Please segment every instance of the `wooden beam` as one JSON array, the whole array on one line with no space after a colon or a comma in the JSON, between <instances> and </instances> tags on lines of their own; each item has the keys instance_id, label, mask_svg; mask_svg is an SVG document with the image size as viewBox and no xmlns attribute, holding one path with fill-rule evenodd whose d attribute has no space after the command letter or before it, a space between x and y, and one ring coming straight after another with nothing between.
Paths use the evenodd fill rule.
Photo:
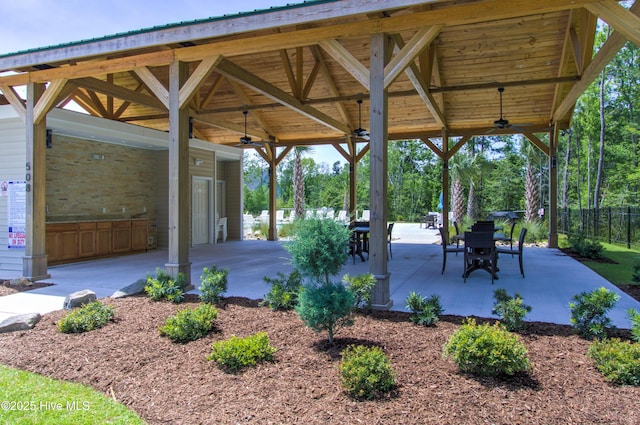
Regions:
<instances>
[{"instance_id":1,"label":"wooden beam","mask_svg":"<svg viewBox=\"0 0 640 425\"><path fill-rule=\"evenodd\" d=\"M577 100L593 81L598 77L600 73L624 45L628 41L622 32L614 31L600 49L582 75L580 81L574 85L567 95L553 113L553 122L560 122L573 108ZM640 1L636 1L631 8L631 13L637 15L640 11Z\"/></svg>"},{"instance_id":2,"label":"wooden beam","mask_svg":"<svg viewBox=\"0 0 640 425\"><path fill-rule=\"evenodd\" d=\"M416 58L438 35L444 27L443 25L435 25L433 26L424 28L418 31L409 42L402 46L400 51L392 58L385 68L384 84L386 89L414 62Z\"/></svg>"},{"instance_id":3,"label":"wooden beam","mask_svg":"<svg viewBox=\"0 0 640 425\"><path fill-rule=\"evenodd\" d=\"M589 11L610 25L616 31L621 33L627 39L633 42L636 46L640 47L640 18L633 13L623 7L615 1L608 0L584 5ZM639 2L636 0L634 7Z\"/></svg>"},{"instance_id":4,"label":"wooden beam","mask_svg":"<svg viewBox=\"0 0 640 425\"><path fill-rule=\"evenodd\" d=\"M548 157L550 153L549 146L545 145L538 137L533 134L529 133L523 133L523 135L529 139L534 146L535 146L541 151Z\"/></svg>"},{"instance_id":5,"label":"wooden beam","mask_svg":"<svg viewBox=\"0 0 640 425\"><path fill-rule=\"evenodd\" d=\"M26 108L25 104L14 89L12 87L4 85L0 85L0 89L9 103L11 105L23 122L26 122Z\"/></svg>"},{"instance_id":6,"label":"wooden beam","mask_svg":"<svg viewBox=\"0 0 640 425\"><path fill-rule=\"evenodd\" d=\"M425 145L426 144L440 159L444 160L445 159L443 150L442 150L434 143L428 138L426 137L421 138L421 139Z\"/></svg>"},{"instance_id":7,"label":"wooden beam","mask_svg":"<svg viewBox=\"0 0 640 425\"><path fill-rule=\"evenodd\" d=\"M351 160L349 159L351 159L349 154L341 145L337 143L333 143L332 145L344 159L348 162Z\"/></svg>"},{"instance_id":8,"label":"wooden beam","mask_svg":"<svg viewBox=\"0 0 640 425\"><path fill-rule=\"evenodd\" d=\"M179 96L180 108L184 107L187 102L191 99L194 93L203 81L208 77L215 67L218 62L223 58L219 55L214 56L203 59L184 84L180 89Z\"/></svg>"},{"instance_id":9,"label":"wooden beam","mask_svg":"<svg viewBox=\"0 0 640 425\"><path fill-rule=\"evenodd\" d=\"M150 107L159 110L166 111L165 105L158 99L152 96L140 93L140 86L136 90L132 90L94 78L90 78L86 78L71 80L70 84L100 93L110 95L119 99L136 104Z\"/></svg>"},{"instance_id":10,"label":"wooden beam","mask_svg":"<svg viewBox=\"0 0 640 425\"><path fill-rule=\"evenodd\" d=\"M432 116L441 128L447 127L446 120L443 114L437 104L434 98L430 92L428 82L423 79L420 71L417 67L415 63L411 62L405 71L409 79ZM404 42L399 34L392 37L396 44L400 49L404 50Z\"/></svg>"},{"instance_id":11,"label":"wooden beam","mask_svg":"<svg viewBox=\"0 0 640 425\"><path fill-rule=\"evenodd\" d=\"M340 94L323 57L320 48L317 46L311 46L311 52L320 68L320 70L325 80L330 95L336 98ZM341 101L335 102L335 104L341 120L346 123L352 128L356 127L350 122L350 118L344 105Z\"/></svg>"},{"instance_id":12,"label":"wooden beam","mask_svg":"<svg viewBox=\"0 0 640 425\"><path fill-rule=\"evenodd\" d=\"M280 164L291 150L295 147L292 146L287 146L280 152L281 153L277 155L275 163L276 163L276 166Z\"/></svg>"},{"instance_id":13,"label":"wooden beam","mask_svg":"<svg viewBox=\"0 0 640 425\"><path fill-rule=\"evenodd\" d=\"M206 94L204 98L200 103L198 107L199 111L205 108L209 103L215 94L222 83L224 79L224 77L220 75L216 75L212 85L208 92Z\"/></svg>"},{"instance_id":14,"label":"wooden beam","mask_svg":"<svg viewBox=\"0 0 640 425\"><path fill-rule=\"evenodd\" d=\"M133 70L138 77L142 80L147 87L165 107L167 109L169 109L169 92L165 86L158 80L148 67L140 67L138 68L134 68Z\"/></svg>"},{"instance_id":15,"label":"wooden beam","mask_svg":"<svg viewBox=\"0 0 640 425\"><path fill-rule=\"evenodd\" d=\"M321 48L331 56L348 72L368 91L370 83L369 80L369 72L367 68L335 39L328 39L324 40L320 40L319 44Z\"/></svg>"},{"instance_id":16,"label":"wooden beam","mask_svg":"<svg viewBox=\"0 0 640 425\"><path fill-rule=\"evenodd\" d=\"M37 124L46 118L46 114L54 107L59 94L64 88L68 80L66 79L60 79L51 82L38 102L34 110L34 124Z\"/></svg>"},{"instance_id":17,"label":"wooden beam","mask_svg":"<svg viewBox=\"0 0 640 425\"><path fill-rule=\"evenodd\" d=\"M348 134L350 130L347 126L320 111L308 105L304 105L300 100L265 81L244 69L223 58L217 66L217 71L224 75L225 77L239 82L283 105L311 119L335 130Z\"/></svg>"},{"instance_id":18,"label":"wooden beam","mask_svg":"<svg viewBox=\"0 0 640 425\"><path fill-rule=\"evenodd\" d=\"M460 140L456 142L452 148L446 151L447 161L451 159L455 153L456 153L470 140L471 136L465 135Z\"/></svg>"},{"instance_id":19,"label":"wooden beam","mask_svg":"<svg viewBox=\"0 0 640 425\"><path fill-rule=\"evenodd\" d=\"M238 124L216 118L215 114L199 113L193 113L192 116L195 121L212 126L235 132L239 134L244 134L244 128L243 124ZM251 136L260 138L264 140L268 140L271 138L269 134L256 128L251 128L247 127L247 134Z\"/></svg>"}]
</instances>

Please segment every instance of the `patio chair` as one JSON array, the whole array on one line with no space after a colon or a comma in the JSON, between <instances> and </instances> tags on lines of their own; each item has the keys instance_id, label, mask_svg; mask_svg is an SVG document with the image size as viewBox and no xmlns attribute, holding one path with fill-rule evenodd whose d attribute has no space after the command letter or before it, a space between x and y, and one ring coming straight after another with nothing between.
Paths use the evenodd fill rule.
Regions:
<instances>
[{"instance_id":1,"label":"patio chair","mask_svg":"<svg viewBox=\"0 0 640 425\"><path fill-rule=\"evenodd\" d=\"M226 241L228 235L227 228L227 217L223 217L219 219L218 224L217 234L217 239L222 239L223 242L227 242Z\"/></svg>"},{"instance_id":2,"label":"patio chair","mask_svg":"<svg viewBox=\"0 0 640 425\"><path fill-rule=\"evenodd\" d=\"M490 273L492 285L494 282L496 267L497 255L492 231L473 231L464 233L465 244L464 253L464 269L463 276L465 284L466 279L471 272L478 269L483 269Z\"/></svg>"},{"instance_id":3,"label":"patio chair","mask_svg":"<svg viewBox=\"0 0 640 425\"><path fill-rule=\"evenodd\" d=\"M459 227L457 221L454 221L453 224L455 229L456 235L457 236L461 235L460 234ZM456 248L460 248L460 239L456 237ZM462 250L458 251L456 251L456 255L457 257L457 252L462 252Z\"/></svg>"},{"instance_id":4,"label":"patio chair","mask_svg":"<svg viewBox=\"0 0 640 425\"><path fill-rule=\"evenodd\" d=\"M517 249L501 248L496 248L496 253L501 253L515 255L519 256L519 265L521 274L523 278L525 277L523 269L523 252L524 240L527 232L527 228L522 228L520 234Z\"/></svg>"},{"instance_id":5,"label":"patio chair","mask_svg":"<svg viewBox=\"0 0 640 425\"><path fill-rule=\"evenodd\" d=\"M392 236L392 232L394 224L395 223L389 223L388 225L387 234L388 244L389 254L389 258L392 259L392 250L391 246Z\"/></svg>"},{"instance_id":6,"label":"patio chair","mask_svg":"<svg viewBox=\"0 0 640 425\"><path fill-rule=\"evenodd\" d=\"M443 227L439 227L439 229L443 251L443 257L442 274L444 274L446 263L447 253L454 253L463 252L464 248L449 246L446 235Z\"/></svg>"}]
</instances>

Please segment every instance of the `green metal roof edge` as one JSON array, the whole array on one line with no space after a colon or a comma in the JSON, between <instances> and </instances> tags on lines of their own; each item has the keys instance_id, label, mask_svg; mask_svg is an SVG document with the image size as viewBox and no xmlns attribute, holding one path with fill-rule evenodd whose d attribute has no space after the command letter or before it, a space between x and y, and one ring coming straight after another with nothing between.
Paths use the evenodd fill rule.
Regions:
<instances>
[{"instance_id":1,"label":"green metal roof edge","mask_svg":"<svg viewBox=\"0 0 640 425\"><path fill-rule=\"evenodd\" d=\"M331 3L341 1L339 0L306 0L301 3L287 4L283 6L276 6L265 9L257 9L253 11L241 12L233 14L219 16L167 24L119 33L94 38L35 48L14 52L4 54L0 54L0 59L18 55L40 52L48 50L78 46L95 42L111 40L117 38L142 34L160 30L168 29L197 24L209 23L233 19L241 17L264 14L273 12L300 8L315 4Z\"/></svg>"}]
</instances>

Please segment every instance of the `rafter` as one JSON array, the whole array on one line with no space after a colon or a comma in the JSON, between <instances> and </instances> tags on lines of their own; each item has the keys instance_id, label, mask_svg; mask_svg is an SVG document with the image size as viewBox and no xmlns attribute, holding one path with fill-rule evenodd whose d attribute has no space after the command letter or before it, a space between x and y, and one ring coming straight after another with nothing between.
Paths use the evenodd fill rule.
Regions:
<instances>
[{"instance_id":1,"label":"rafter","mask_svg":"<svg viewBox=\"0 0 640 425\"><path fill-rule=\"evenodd\" d=\"M217 66L217 70L226 77L237 81L243 84L285 106L324 125L344 133L350 133L349 128L336 120L308 105L305 105L293 96L272 85L242 68L227 60L223 59Z\"/></svg>"},{"instance_id":2,"label":"rafter","mask_svg":"<svg viewBox=\"0 0 640 425\"><path fill-rule=\"evenodd\" d=\"M187 80L179 90L179 102L180 108L183 108L186 103L190 100L197 89L213 70L218 62L223 58L219 55L214 56L203 59Z\"/></svg>"},{"instance_id":3,"label":"rafter","mask_svg":"<svg viewBox=\"0 0 640 425\"><path fill-rule=\"evenodd\" d=\"M162 110L166 109L160 100L152 96L151 96L140 93L141 90L139 86L136 90L132 90L94 78L83 78L81 79L71 80L70 84L107 95L110 95L121 100L150 107L155 109Z\"/></svg>"},{"instance_id":4,"label":"rafter","mask_svg":"<svg viewBox=\"0 0 640 425\"><path fill-rule=\"evenodd\" d=\"M51 82L40 99L38 101L34 109L34 124L37 124L43 120L48 112L55 106L58 96L64 88L68 80L63 78Z\"/></svg>"},{"instance_id":5,"label":"rafter","mask_svg":"<svg viewBox=\"0 0 640 425\"><path fill-rule=\"evenodd\" d=\"M141 67L137 68L132 69L136 74L144 83L147 87L165 107L168 111L169 107L169 91L155 76L148 67Z\"/></svg>"},{"instance_id":6,"label":"rafter","mask_svg":"<svg viewBox=\"0 0 640 425\"><path fill-rule=\"evenodd\" d=\"M328 39L326 40L322 40L318 43L322 49L326 52L361 84L367 90L369 90L370 81L369 80L369 70L336 40L332 39Z\"/></svg>"},{"instance_id":7,"label":"rafter","mask_svg":"<svg viewBox=\"0 0 640 425\"><path fill-rule=\"evenodd\" d=\"M26 120L26 108L25 104L14 89L12 87L4 85L0 85L0 90L4 95L7 100L11 105L23 122L27 121Z\"/></svg>"},{"instance_id":8,"label":"rafter","mask_svg":"<svg viewBox=\"0 0 640 425\"><path fill-rule=\"evenodd\" d=\"M640 18L614 1L609 0L585 5L588 10L610 25L616 31L621 33L626 38L634 43L635 45L640 47ZM637 0L634 5L635 7L638 2Z\"/></svg>"},{"instance_id":9,"label":"rafter","mask_svg":"<svg viewBox=\"0 0 640 425\"><path fill-rule=\"evenodd\" d=\"M385 67L384 87L387 88L413 63L416 58L437 36L444 27L443 25L437 25L435 26L427 27L419 30L409 42L400 46L401 50L395 55Z\"/></svg>"}]
</instances>

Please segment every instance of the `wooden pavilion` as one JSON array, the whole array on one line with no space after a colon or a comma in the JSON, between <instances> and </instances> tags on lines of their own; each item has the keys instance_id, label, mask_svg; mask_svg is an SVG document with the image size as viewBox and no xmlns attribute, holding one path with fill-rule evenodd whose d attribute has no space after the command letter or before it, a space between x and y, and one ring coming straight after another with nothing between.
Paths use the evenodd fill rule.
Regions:
<instances>
[{"instance_id":1,"label":"wooden pavilion","mask_svg":"<svg viewBox=\"0 0 640 425\"><path fill-rule=\"evenodd\" d=\"M46 113L73 100L93 115L169 131L169 256L166 268L171 274L190 273L188 233L188 193L187 154L190 129L199 139L234 146L244 137L243 147L255 149L270 165L270 239L275 239L275 167L294 146L330 144L349 162L351 174L350 205L355 208L355 170L365 152L371 155L370 190L370 271L378 280L374 303L379 308L390 307L386 244L387 144L389 140L420 139L438 155L443 165L444 212L448 211L448 160L474 135L522 133L549 158L550 189L549 246L557 246L556 153L559 130L569 127L574 103L628 39L640 46L640 1L627 10L614 0L318 0L277 8L170 25L0 56L0 76L0 91L26 123L30 189L26 200L27 240L23 271L33 281L47 275L45 240L45 161ZM612 36L594 56L593 47L598 17L614 28ZM17 95L16 86L27 86L26 102ZM535 134L549 133L547 144Z\"/></svg>"}]
</instances>

